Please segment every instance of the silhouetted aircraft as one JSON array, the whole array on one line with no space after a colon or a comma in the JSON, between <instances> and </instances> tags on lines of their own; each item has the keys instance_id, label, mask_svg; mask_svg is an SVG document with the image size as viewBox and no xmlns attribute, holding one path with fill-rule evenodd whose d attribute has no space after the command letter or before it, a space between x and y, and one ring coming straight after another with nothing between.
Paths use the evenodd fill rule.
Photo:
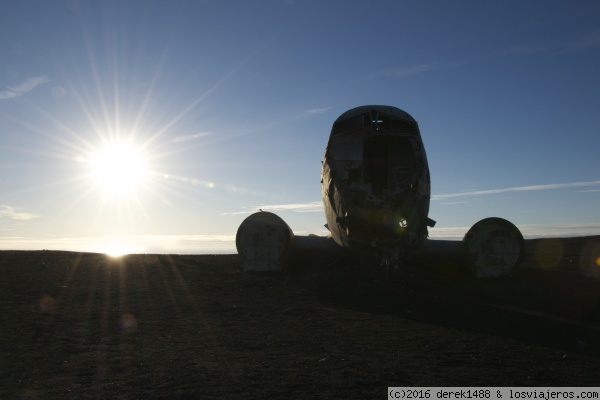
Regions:
<instances>
[{"instance_id":1,"label":"silhouetted aircraft","mask_svg":"<svg viewBox=\"0 0 600 400\"><path fill-rule=\"evenodd\" d=\"M370 105L354 108L342 114L333 124L323 160L321 177L323 202L329 236L295 236L289 226L277 215L262 210L247 217L239 227L236 237L236 247L243 261L243 269L247 271L276 271L284 268L294 253L332 250L340 247L377 256L385 267L396 269L412 256L458 257L479 277L495 277L509 274L522 260L524 253L524 239L518 228L505 219L493 217L484 219L474 224L461 241L428 240L428 227L435 226L435 221L428 217L430 198L430 174L425 150L417 123L407 112L391 106Z\"/></svg>"}]
</instances>

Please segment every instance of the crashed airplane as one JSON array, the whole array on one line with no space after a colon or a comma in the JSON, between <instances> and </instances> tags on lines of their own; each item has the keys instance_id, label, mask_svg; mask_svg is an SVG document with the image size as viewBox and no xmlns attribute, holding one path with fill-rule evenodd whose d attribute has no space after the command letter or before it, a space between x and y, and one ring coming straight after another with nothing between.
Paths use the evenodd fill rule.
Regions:
<instances>
[{"instance_id":1,"label":"crashed airplane","mask_svg":"<svg viewBox=\"0 0 600 400\"><path fill-rule=\"evenodd\" d=\"M236 237L236 245L244 271L278 271L285 267L292 253L342 248L375 255L386 268L396 269L415 255L436 255L440 257L459 257L477 277L496 277L510 274L520 263L524 255L524 239L518 228L505 219L495 217L483 219L472 226L461 241L428 240L428 229L437 223L428 217L431 192L429 168L425 150L417 122L407 112L391 106L369 105L354 108L343 113L333 124L323 159L321 178L323 202L329 236L295 236L289 226L277 215L262 210L247 217L239 227Z\"/></svg>"}]
</instances>

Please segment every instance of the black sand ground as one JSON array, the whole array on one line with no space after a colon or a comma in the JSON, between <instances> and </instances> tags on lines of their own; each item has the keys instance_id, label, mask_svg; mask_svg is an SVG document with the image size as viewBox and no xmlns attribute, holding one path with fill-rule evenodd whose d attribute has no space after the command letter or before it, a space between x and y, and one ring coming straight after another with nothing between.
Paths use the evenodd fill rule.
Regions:
<instances>
[{"instance_id":1,"label":"black sand ground","mask_svg":"<svg viewBox=\"0 0 600 400\"><path fill-rule=\"evenodd\" d=\"M306 266L305 270L291 274L252 274L240 272L238 256L209 256L133 255L114 260L98 254L45 251L0 251L0 399L140 399L303 398L386 398L387 386L600 386L600 280L593 276L600 237L569 240L529 241L527 262L512 278L483 281L441 273L430 268L408 270L397 284L386 283L360 270L349 274L346 262Z\"/></svg>"}]
</instances>

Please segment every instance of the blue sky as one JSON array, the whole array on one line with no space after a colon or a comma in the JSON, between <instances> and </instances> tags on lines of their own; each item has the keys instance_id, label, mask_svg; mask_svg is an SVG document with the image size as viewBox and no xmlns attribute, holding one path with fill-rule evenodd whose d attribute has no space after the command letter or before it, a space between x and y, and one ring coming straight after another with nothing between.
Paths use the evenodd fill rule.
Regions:
<instances>
[{"instance_id":1,"label":"blue sky","mask_svg":"<svg viewBox=\"0 0 600 400\"><path fill-rule=\"evenodd\" d=\"M320 195L320 162L332 123L346 109L365 104L389 104L405 110L418 120L429 159L432 181L431 218L439 221L431 237L461 237L472 224L487 216L503 216L519 226L526 237L600 234L600 5L595 1L309 1L295 0L227 1L145 1L23 0L0 4L0 249L47 249L182 253L235 252L234 235L243 218L259 208L276 211L299 234L325 234ZM122 158L108 155L116 147Z\"/></svg>"}]
</instances>

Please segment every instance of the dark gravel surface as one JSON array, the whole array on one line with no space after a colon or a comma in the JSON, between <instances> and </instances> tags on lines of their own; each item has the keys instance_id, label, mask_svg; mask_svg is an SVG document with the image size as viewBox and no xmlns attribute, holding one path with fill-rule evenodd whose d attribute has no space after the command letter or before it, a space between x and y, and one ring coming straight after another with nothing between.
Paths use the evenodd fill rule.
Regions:
<instances>
[{"instance_id":1,"label":"dark gravel surface","mask_svg":"<svg viewBox=\"0 0 600 400\"><path fill-rule=\"evenodd\" d=\"M211 399L234 398L274 399L303 398L386 398L387 386L600 386L600 280L594 277L600 240L594 237L565 240L527 242L528 254L524 266L511 277L484 281L426 266L407 268L392 283L349 261L324 262L307 259L307 264L297 271L278 274L243 273L237 255L131 255L115 260L99 254L46 251L0 251L0 399Z\"/></svg>"}]
</instances>

